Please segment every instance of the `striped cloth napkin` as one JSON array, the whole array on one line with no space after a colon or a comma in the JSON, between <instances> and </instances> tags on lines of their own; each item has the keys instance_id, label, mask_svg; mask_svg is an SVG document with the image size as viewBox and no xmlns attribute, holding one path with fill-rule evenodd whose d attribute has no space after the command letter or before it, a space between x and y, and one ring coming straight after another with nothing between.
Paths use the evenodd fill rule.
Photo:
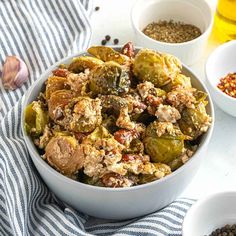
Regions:
<instances>
[{"instance_id":1,"label":"striped cloth napkin","mask_svg":"<svg viewBox=\"0 0 236 236\"><path fill-rule=\"evenodd\" d=\"M0 235L71 235L165 235L174 236L181 235L181 227L184 215L194 201L189 199L179 199L160 211L141 218L120 222L107 221L87 216L73 209L59 200L43 183L31 161L26 145L23 140L20 124L20 115L22 111L22 96L30 86L40 75L45 69L67 55L84 50L88 47L91 35L91 27L89 19L92 12L92 2L88 0L32 0L28 1L20 0L0 0L0 65L2 65L7 55L17 55L25 61L30 71L30 80L20 88L14 91L7 91L0 85L0 185Z\"/></svg>"}]
</instances>

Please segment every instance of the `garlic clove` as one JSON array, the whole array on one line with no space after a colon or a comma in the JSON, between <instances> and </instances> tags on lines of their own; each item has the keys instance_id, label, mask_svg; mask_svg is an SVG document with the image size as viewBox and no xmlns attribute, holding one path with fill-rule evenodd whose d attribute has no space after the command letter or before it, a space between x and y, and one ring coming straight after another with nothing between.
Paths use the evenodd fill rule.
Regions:
<instances>
[{"instance_id":1,"label":"garlic clove","mask_svg":"<svg viewBox=\"0 0 236 236\"><path fill-rule=\"evenodd\" d=\"M27 81L28 79L29 74L28 69L24 61L19 58L20 57L14 56L7 56L5 62L3 66L2 77L2 82L5 89L15 90L17 88L21 87L23 83Z\"/></svg>"}]
</instances>

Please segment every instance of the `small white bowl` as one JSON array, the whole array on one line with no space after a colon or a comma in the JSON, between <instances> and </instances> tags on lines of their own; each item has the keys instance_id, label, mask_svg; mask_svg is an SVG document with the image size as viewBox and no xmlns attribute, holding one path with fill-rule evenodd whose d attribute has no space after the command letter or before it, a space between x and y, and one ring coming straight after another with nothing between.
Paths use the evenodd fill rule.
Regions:
<instances>
[{"instance_id":1,"label":"small white bowl","mask_svg":"<svg viewBox=\"0 0 236 236\"><path fill-rule=\"evenodd\" d=\"M230 73L236 72L236 40L233 40L220 46L212 52L207 61L205 66L205 70L209 89L215 103L224 111L229 114L233 116L236 116L236 98L231 97L226 94L216 87L222 77L226 76L229 72Z\"/></svg>"},{"instance_id":2,"label":"small white bowl","mask_svg":"<svg viewBox=\"0 0 236 236\"><path fill-rule=\"evenodd\" d=\"M197 1L189 0L138 0L134 5L132 10L131 17L132 24L135 32L135 36L136 44L140 46L154 49L162 52L166 52L172 54L176 56L185 64L190 65L197 61L203 53L209 35L212 27L213 20L213 16L211 10L209 6L205 0L195 0ZM142 31L149 23L155 22L159 20L166 20L168 21L171 20L178 21L195 25L201 30L202 34L197 38L187 42L179 43L167 43L158 41L151 38L145 35Z\"/></svg>"},{"instance_id":3,"label":"small white bowl","mask_svg":"<svg viewBox=\"0 0 236 236\"><path fill-rule=\"evenodd\" d=\"M216 193L205 198L199 201L193 205L187 213L184 219L182 231L182 236L201 236L210 235L211 232L218 228L220 228L228 224L236 224L236 192L222 192L220 193Z\"/></svg>"}]
</instances>

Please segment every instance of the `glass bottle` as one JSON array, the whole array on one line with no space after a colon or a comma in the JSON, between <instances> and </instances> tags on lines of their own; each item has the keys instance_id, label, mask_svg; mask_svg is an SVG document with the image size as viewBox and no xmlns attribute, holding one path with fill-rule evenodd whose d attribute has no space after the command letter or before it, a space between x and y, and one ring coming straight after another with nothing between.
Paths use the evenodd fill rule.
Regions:
<instances>
[{"instance_id":1,"label":"glass bottle","mask_svg":"<svg viewBox=\"0 0 236 236\"><path fill-rule=\"evenodd\" d=\"M217 36L218 37L220 41L224 42L236 39L236 0L218 0L218 3L215 16L215 25Z\"/></svg>"}]
</instances>

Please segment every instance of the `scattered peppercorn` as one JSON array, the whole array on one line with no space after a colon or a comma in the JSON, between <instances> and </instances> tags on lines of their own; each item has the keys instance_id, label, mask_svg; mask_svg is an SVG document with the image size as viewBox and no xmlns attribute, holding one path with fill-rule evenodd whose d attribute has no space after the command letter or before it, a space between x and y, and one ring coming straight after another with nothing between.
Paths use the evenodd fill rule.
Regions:
<instances>
[{"instance_id":1,"label":"scattered peppercorn","mask_svg":"<svg viewBox=\"0 0 236 236\"><path fill-rule=\"evenodd\" d=\"M168 21L164 20L161 20L157 22L153 22L149 24L143 29L143 33L149 37L155 40L170 43L180 43L192 40L200 36L201 32L199 28L193 25L180 22L175 22L172 20Z\"/></svg>"},{"instance_id":2,"label":"scattered peppercorn","mask_svg":"<svg viewBox=\"0 0 236 236\"><path fill-rule=\"evenodd\" d=\"M105 37L106 41L109 41L111 39L110 35L106 35Z\"/></svg>"},{"instance_id":3,"label":"scattered peppercorn","mask_svg":"<svg viewBox=\"0 0 236 236\"><path fill-rule=\"evenodd\" d=\"M218 88L226 94L232 97L236 98L236 73L229 73L228 75L220 79L220 81L218 85L217 86Z\"/></svg>"},{"instance_id":4,"label":"scattered peppercorn","mask_svg":"<svg viewBox=\"0 0 236 236\"><path fill-rule=\"evenodd\" d=\"M224 226L225 227L219 228L217 229L212 232L209 236L236 236L236 224L230 225L228 224Z\"/></svg>"},{"instance_id":5,"label":"scattered peppercorn","mask_svg":"<svg viewBox=\"0 0 236 236\"><path fill-rule=\"evenodd\" d=\"M116 37L116 39L114 39L114 43L116 46L119 42L119 41Z\"/></svg>"},{"instance_id":6,"label":"scattered peppercorn","mask_svg":"<svg viewBox=\"0 0 236 236\"><path fill-rule=\"evenodd\" d=\"M95 7L95 11L97 11L101 8L98 6L97 6Z\"/></svg>"},{"instance_id":7,"label":"scattered peppercorn","mask_svg":"<svg viewBox=\"0 0 236 236\"><path fill-rule=\"evenodd\" d=\"M107 42L104 38L101 42L102 45L106 45Z\"/></svg>"}]
</instances>

